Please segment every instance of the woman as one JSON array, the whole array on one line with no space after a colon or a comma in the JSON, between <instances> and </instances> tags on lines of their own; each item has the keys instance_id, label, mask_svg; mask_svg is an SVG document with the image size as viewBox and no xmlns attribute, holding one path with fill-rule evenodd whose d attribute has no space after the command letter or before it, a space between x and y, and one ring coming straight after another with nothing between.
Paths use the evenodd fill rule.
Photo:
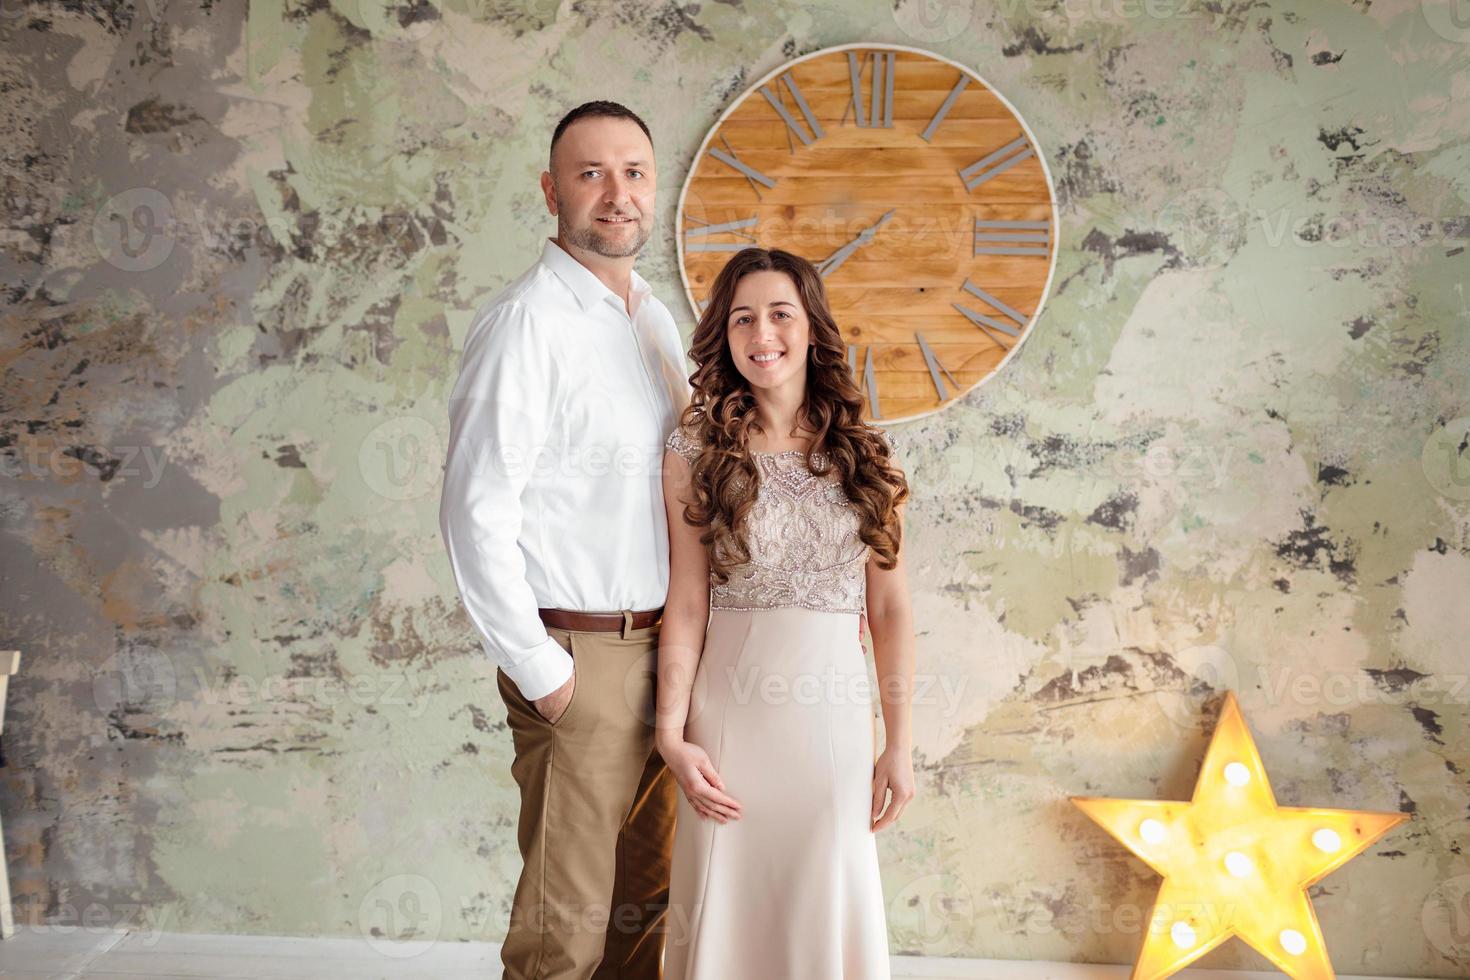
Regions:
<instances>
[{"instance_id":1,"label":"woman","mask_svg":"<svg viewBox=\"0 0 1470 980\"><path fill-rule=\"evenodd\" d=\"M670 583L660 635L656 745L681 787L671 875L665 962L667 980L865 980L890 977L883 895L874 833L893 824L915 792L911 758L912 617L901 554L901 508L909 490L884 434L861 419L862 403L820 277L810 262L786 251L746 248L722 269L691 343L693 399L668 439L663 476L670 536ZM886 740L877 758L871 687L860 636L865 609L873 643Z\"/></svg>"}]
</instances>

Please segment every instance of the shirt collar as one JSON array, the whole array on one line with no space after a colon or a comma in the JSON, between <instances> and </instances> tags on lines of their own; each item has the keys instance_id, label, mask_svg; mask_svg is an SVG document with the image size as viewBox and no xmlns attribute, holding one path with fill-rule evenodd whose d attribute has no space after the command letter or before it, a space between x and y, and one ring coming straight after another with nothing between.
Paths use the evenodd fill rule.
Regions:
<instances>
[{"instance_id":1,"label":"shirt collar","mask_svg":"<svg viewBox=\"0 0 1470 980\"><path fill-rule=\"evenodd\" d=\"M598 302L612 303L620 312L628 313L623 299L606 286L594 273L557 244L552 238L548 237L544 243L541 261L555 272L572 291L584 311L589 311ZM651 285L635 270L631 270L630 289L632 295L629 302L633 315L637 314L645 294L651 291Z\"/></svg>"}]
</instances>

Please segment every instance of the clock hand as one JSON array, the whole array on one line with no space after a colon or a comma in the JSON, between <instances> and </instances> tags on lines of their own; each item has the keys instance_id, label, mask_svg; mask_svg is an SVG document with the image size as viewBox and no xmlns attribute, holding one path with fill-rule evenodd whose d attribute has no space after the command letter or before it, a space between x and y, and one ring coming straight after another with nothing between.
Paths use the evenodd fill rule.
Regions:
<instances>
[{"instance_id":1,"label":"clock hand","mask_svg":"<svg viewBox=\"0 0 1470 980\"><path fill-rule=\"evenodd\" d=\"M843 246L816 266L820 276L826 277L850 257L857 248L870 243L873 239L877 230L895 213L896 209L891 209L875 223L862 231L851 241Z\"/></svg>"},{"instance_id":2,"label":"clock hand","mask_svg":"<svg viewBox=\"0 0 1470 980\"><path fill-rule=\"evenodd\" d=\"M824 278L839 266L858 248L861 243L859 239L855 239L845 245L826 259L816 265L819 275Z\"/></svg>"},{"instance_id":3,"label":"clock hand","mask_svg":"<svg viewBox=\"0 0 1470 980\"><path fill-rule=\"evenodd\" d=\"M867 229L863 233L871 239L872 234L885 223L887 222L896 211L896 209L889 209L880 219Z\"/></svg>"}]
</instances>

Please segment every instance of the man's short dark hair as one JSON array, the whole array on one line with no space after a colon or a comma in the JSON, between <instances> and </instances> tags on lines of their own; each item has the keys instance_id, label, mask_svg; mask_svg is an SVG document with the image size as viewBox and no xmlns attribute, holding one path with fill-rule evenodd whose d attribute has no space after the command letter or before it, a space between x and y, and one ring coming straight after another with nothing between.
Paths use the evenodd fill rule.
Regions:
<instances>
[{"instance_id":1,"label":"man's short dark hair","mask_svg":"<svg viewBox=\"0 0 1470 980\"><path fill-rule=\"evenodd\" d=\"M653 141L648 127L638 115L620 103L602 100L596 100L581 104L564 115L555 128L551 142L551 148L548 154L549 169L555 146L568 126L579 119L591 117L606 117L630 119L637 124L648 138L651 146Z\"/></svg>"}]
</instances>

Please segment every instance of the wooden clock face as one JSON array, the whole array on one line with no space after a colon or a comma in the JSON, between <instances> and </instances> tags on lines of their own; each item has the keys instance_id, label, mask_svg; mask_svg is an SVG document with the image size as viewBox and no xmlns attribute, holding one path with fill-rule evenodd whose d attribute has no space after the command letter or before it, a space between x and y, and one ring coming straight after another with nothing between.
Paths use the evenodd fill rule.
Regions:
<instances>
[{"instance_id":1,"label":"wooden clock face","mask_svg":"<svg viewBox=\"0 0 1470 980\"><path fill-rule=\"evenodd\" d=\"M904 46L853 44L816 51L776 69L734 101L705 136L680 195L676 241L685 290L697 317L721 268L741 249L753 245L788 250L811 260L820 271L871 421L894 421L936 412L992 375L1023 342L1039 313L1055 266L1056 209L1051 180L1038 146L1013 108L972 71L938 55Z\"/></svg>"}]
</instances>

